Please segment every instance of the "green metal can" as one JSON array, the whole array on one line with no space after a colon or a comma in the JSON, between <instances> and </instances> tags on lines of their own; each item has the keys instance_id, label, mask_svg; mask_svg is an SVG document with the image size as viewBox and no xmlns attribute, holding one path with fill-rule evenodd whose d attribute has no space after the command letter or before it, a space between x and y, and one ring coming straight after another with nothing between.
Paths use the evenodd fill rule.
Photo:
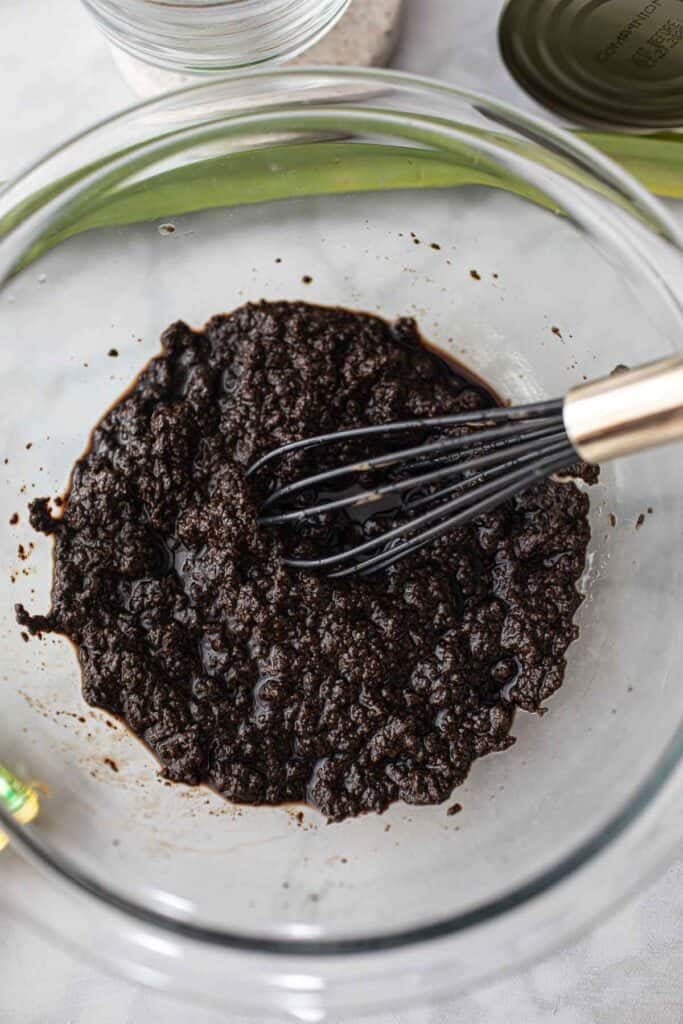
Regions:
<instances>
[{"instance_id":1,"label":"green metal can","mask_svg":"<svg viewBox=\"0 0 683 1024\"><path fill-rule=\"evenodd\" d=\"M508 69L523 88L541 103L573 121L603 127L649 131L683 128L683 0L508 0L499 24L499 45Z\"/></svg>"}]
</instances>

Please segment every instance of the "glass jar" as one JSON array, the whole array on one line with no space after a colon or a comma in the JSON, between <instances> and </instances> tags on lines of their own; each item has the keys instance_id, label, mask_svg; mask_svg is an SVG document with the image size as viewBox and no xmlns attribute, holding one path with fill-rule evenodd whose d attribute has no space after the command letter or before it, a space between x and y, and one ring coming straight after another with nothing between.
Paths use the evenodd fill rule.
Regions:
<instances>
[{"instance_id":1,"label":"glass jar","mask_svg":"<svg viewBox=\"0 0 683 1024\"><path fill-rule=\"evenodd\" d=\"M217 73L290 59L313 46L334 26L349 5L350 0L181 0L171 4L155 0L82 0L114 48L118 63L129 79L131 61L172 72L176 77L166 84L182 84L186 76Z\"/></svg>"}]
</instances>

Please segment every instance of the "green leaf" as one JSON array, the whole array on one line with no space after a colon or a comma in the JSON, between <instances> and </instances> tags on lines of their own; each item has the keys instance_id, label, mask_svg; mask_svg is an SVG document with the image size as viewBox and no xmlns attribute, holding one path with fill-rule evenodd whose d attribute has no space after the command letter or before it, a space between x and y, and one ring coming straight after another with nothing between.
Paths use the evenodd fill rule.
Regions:
<instances>
[{"instance_id":1,"label":"green leaf","mask_svg":"<svg viewBox=\"0 0 683 1024\"><path fill-rule=\"evenodd\" d=\"M661 196L671 198L683 198L683 133L666 132L644 135L582 131L575 134L601 151L621 165L650 191Z\"/></svg>"},{"instance_id":2,"label":"green leaf","mask_svg":"<svg viewBox=\"0 0 683 1024\"><path fill-rule=\"evenodd\" d=\"M152 154L135 147L85 167L31 195L0 220L0 237L7 234L26 216L62 195L66 189L99 169L106 171L65 206L47 232L24 254L14 273L32 262L48 249L82 231L166 218L192 212L304 196L403 189L447 188L477 185L506 190L559 213L559 203L488 158L467 141L467 134L484 137L525 156L543 159L550 168L590 185L591 177L559 155L536 150L531 143L461 126L461 136L451 138L445 150L427 126L413 131L414 148L347 141L334 137L332 119L323 138L296 135L296 120L280 145L266 145L246 151L231 151L231 140L224 127L209 127L196 161L187 163L188 155L174 139ZM672 132L643 136L582 131L577 135L620 163L650 190L667 197L683 197L683 136ZM367 111L367 131L371 134L377 112ZM619 194L609 190L615 200L620 202ZM122 166L120 158L126 154L129 158Z\"/></svg>"},{"instance_id":3,"label":"green leaf","mask_svg":"<svg viewBox=\"0 0 683 1024\"><path fill-rule=\"evenodd\" d=\"M403 189L446 188L467 185L480 185L509 190L556 211L556 206L540 190L500 171L495 164L481 159L471 148L463 145L461 154L446 154L415 147L407 157L405 147L361 143L320 141L267 147L244 152L224 153L144 176L144 163L140 168L140 179L131 183L129 173L122 183L116 174L87 191L65 209L46 235L40 238L24 256L16 272L65 239L87 230L159 219L212 208L227 207L304 196ZM37 209L60 191L55 184L26 200L0 222L0 237L11 230L26 212Z\"/></svg>"}]
</instances>

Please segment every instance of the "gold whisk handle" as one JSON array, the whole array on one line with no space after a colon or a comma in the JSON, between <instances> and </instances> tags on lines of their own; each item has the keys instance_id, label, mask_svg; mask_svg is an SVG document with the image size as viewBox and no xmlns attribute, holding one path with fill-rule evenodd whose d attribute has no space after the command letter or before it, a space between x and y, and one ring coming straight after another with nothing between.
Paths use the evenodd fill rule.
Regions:
<instances>
[{"instance_id":1,"label":"gold whisk handle","mask_svg":"<svg viewBox=\"0 0 683 1024\"><path fill-rule=\"evenodd\" d=\"M607 377L574 387L566 396L563 409L564 426L572 444L583 461L597 463L678 440L683 440L683 357L677 356L660 360L632 369L624 369Z\"/></svg>"}]
</instances>

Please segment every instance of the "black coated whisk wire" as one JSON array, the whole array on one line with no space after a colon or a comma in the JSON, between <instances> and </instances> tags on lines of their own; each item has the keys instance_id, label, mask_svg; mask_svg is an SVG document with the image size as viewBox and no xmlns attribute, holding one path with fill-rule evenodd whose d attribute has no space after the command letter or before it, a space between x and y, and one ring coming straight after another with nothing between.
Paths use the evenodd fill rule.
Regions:
<instances>
[{"instance_id":1,"label":"black coated whisk wire","mask_svg":"<svg viewBox=\"0 0 683 1024\"><path fill-rule=\"evenodd\" d=\"M579 458L564 429L562 399L511 408L497 408L426 419L410 420L334 432L285 444L265 454L248 469L249 475L294 452L358 440L391 437L402 433L458 427L469 428L467 432L426 442L314 473L277 488L263 501L259 523L266 527L281 527L345 509L362 511L369 520L386 508L386 498L408 495L402 506L409 518L372 538L319 558L285 558L286 565L303 570L326 570L332 579L377 572L485 513L549 475L569 468ZM309 490L318 494L351 476L356 478L397 468L406 474L374 487L297 506Z\"/></svg>"}]
</instances>

